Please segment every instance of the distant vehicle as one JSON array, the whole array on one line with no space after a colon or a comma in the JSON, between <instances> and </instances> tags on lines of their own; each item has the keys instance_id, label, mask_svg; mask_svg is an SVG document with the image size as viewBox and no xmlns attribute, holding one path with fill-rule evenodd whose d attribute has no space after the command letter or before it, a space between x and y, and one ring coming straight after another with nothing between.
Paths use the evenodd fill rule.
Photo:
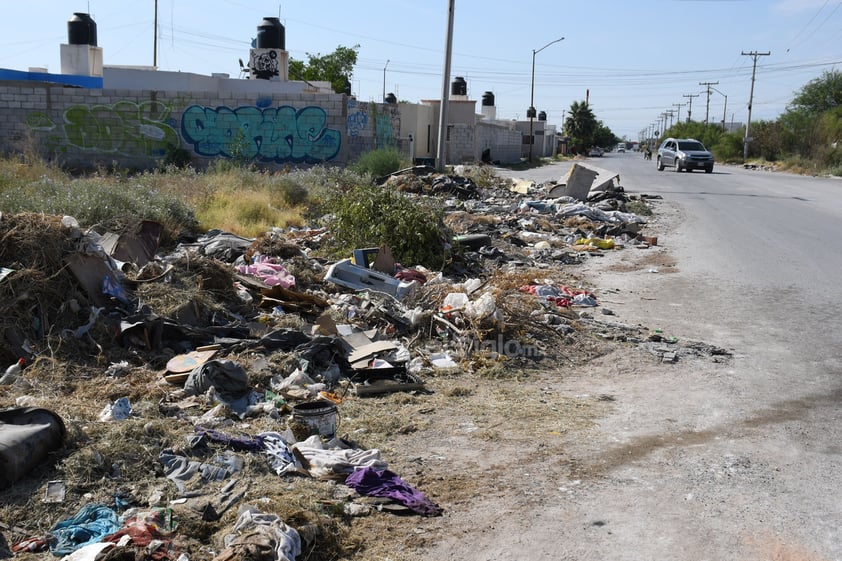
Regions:
<instances>
[{"instance_id":1,"label":"distant vehicle","mask_svg":"<svg viewBox=\"0 0 842 561\"><path fill-rule=\"evenodd\" d=\"M620 153L624 153L626 152L626 148L624 144L621 144L617 146L617 152Z\"/></svg>"},{"instance_id":2,"label":"distant vehicle","mask_svg":"<svg viewBox=\"0 0 842 561\"><path fill-rule=\"evenodd\" d=\"M601 148L597 147L593 147L591 148L590 148L587 154L588 157L600 157L603 155L603 151Z\"/></svg>"},{"instance_id":3,"label":"distant vehicle","mask_svg":"<svg viewBox=\"0 0 842 561\"><path fill-rule=\"evenodd\" d=\"M686 139L666 138L658 148L657 159L657 171L663 171L666 166L672 166L677 173L683 170L690 172L694 169L704 169L705 173L712 173L714 165L714 157L701 142L695 139Z\"/></svg>"}]
</instances>

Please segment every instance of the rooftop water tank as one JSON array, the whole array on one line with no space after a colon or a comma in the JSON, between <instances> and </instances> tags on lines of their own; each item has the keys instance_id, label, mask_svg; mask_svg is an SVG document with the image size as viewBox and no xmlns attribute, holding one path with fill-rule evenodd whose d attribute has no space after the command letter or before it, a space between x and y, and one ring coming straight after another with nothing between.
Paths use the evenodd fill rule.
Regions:
<instances>
[{"instance_id":1,"label":"rooftop water tank","mask_svg":"<svg viewBox=\"0 0 842 561\"><path fill-rule=\"evenodd\" d=\"M541 121L546 121L547 119L547 113L544 111L540 111L538 114L538 120Z\"/></svg>"},{"instance_id":2,"label":"rooftop water tank","mask_svg":"<svg viewBox=\"0 0 842 561\"><path fill-rule=\"evenodd\" d=\"M492 91L485 91L482 97L481 105L487 107L493 107L495 104L495 97Z\"/></svg>"},{"instance_id":3,"label":"rooftop water tank","mask_svg":"<svg viewBox=\"0 0 842 561\"><path fill-rule=\"evenodd\" d=\"M278 17L265 17L257 28L256 48L278 49L285 50L285 29Z\"/></svg>"},{"instance_id":4,"label":"rooftop water tank","mask_svg":"<svg viewBox=\"0 0 842 561\"><path fill-rule=\"evenodd\" d=\"M451 95L467 96L467 84L464 78L457 76L453 81L451 85Z\"/></svg>"},{"instance_id":5,"label":"rooftop water tank","mask_svg":"<svg viewBox=\"0 0 842 561\"><path fill-rule=\"evenodd\" d=\"M74 13L68 23L68 43L72 45L84 45L97 46L97 33L96 24L89 14L85 13Z\"/></svg>"},{"instance_id":6,"label":"rooftop water tank","mask_svg":"<svg viewBox=\"0 0 842 561\"><path fill-rule=\"evenodd\" d=\"M390 93L386 95L385 99L385 103L390 104L395 104L397 103L397 99L394 93Z\"/></svg>"}]
</instances>

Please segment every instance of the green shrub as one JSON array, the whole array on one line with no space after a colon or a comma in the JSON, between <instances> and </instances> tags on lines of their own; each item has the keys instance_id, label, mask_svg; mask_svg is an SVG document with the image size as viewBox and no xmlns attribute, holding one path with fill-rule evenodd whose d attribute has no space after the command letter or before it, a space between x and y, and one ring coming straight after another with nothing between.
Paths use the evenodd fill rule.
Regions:
<instances>
[{"instance_id":1,"label":"green shrub","mask_svg":"<svg viewBox=\"0 0 842 561\"><path fill-rule=\"evenodd\" d=\"M712 146L711 150L714 154L717 160L721 162L731 162L742 161L743 155L743 136L739 133L729 133L722 135L719 139L718 143Z\"/></svg>"},{"instance_id":2,"label":"green shrub","mask_svg":"<svg viewBox=\"0 0 842 561\"><path fill-rule=\"evenodd\" d=\"M397 149L391 148L376 150L362 154L350 167L354 171L361 174L368 174L375 178L382 177L408 166L400 152Z\"/></svg>"},{"instance_id":3,"label":"green shrub","mask_svg":"<svg viewBox=\"0 0 842 561\"><path fill-rule=\"evenodd\" d=\"M365 185L355 187L345 192L336 191L327 201L327 208L333 213L328 223L331 231L330 249L337 255L348 256L355 248L378 247L382 244L388 245L395 259L406 266L422 265L430 269L439 270L444 266L446 259L445 243L450 236L443 222L443 210L421 199L413 198L384 187Z\"/></svg>"},{"instance_id":4,"label":"green shrub","mask_svg":"<svg viewBox=\"0 0 842 561\"><path fill-rule=\"evenodd\" d=\"M299 206L304 204L308 198L308 192L307 188L288 175L284 175L274 179L269 185L273 200L276 196L285 206Z\"/></svg>"},{"instance_id":5,"label":"green shrub","mask_svg":"<svg viewBox=\"0 0 842 561\"><path fill-rule=\"evenodd\" d=\"M189 151L175 144L170 143L166 145L165 156L162 163L165 168L172 167L180 169L183 169L191 164L191 155Z\"/></svg>"}]
</instances>

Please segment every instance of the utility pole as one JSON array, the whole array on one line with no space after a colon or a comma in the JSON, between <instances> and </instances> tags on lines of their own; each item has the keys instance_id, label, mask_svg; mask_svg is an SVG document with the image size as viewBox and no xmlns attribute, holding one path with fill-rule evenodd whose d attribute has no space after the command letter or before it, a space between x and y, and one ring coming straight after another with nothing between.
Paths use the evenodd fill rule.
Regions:
<instances>
[{"instance_id":1,"label":"utility pole","mask_svg":"<svg viewBox=\"0 0 842 561\"><path fill-rule=\"evenodd\" d=\"M154 5L154 34L153 55L153 67L157 69L157 58L158 36L158 0L155 0Z\"/></svg>"},{"instance_id":2,"label":"utility pole","mask_svg":"<svg viewBox=\"0 0 842 561\"><path fill-rule=\"evenodd\" d=\"M740 55L747 56L751 56L753 59L753 67L749 101L748 106L748 117L746 127L744 142L744 161L748 158L749 145L751 138L749 133L753 100L753 92L754 88L757 59L760 56L768 56L772 53L769 51L762 53L756 51L746 52L742 51Z\"/></svg>"},{"instance_id":3,"label":"utility pole","mask_svg":"<svg viewBox=\"0 0 842 561\"><path fill-rule=\"evenodd\" d=\"M453 35L453 30L455 6L455 0L449 0L445 51L444 68L442 79L442 93L439 120L439 125L436 158L436 170L443 171L446 164L446 147L448 116L448 87L450 78Z\"/></svg>"},{"instance_id":4,"label":"utility pole","mask_svg":"<svg viewBox=\"0 0 842 561\"><path fill-rule=\"evenodd\" d=\"M670 109L665 112L665 113L669 118L669 128L671 128L673 124L673 117L675 113L675 111L671 109Z\"/></svg>"},{"instance_id":5,"label":"utility pole","mask_svg":"<svg viewBox=\"0 0 842 561\"><path fill-rule=\"evenodd\" d=\"M680 123L680 113L681 107L686 104L679 103L675 103L671 105L675 106L673 107L677 107L676 114L676 123Z\"/></svg>"},{"instance_id":6,"label":"utility pole","mask_svg":"<svg viewBox=\"0 0 842 561\"><path fill-rule=\"evenodd\" d=\"M388 58L384 66L383 73L383 88L381 102L385 103L386 91L386 72L388 65L390 61Z\"/></svg>"},{"instance_id":7,"label":"utility pole","mask_svg":"<svg viewBox=\"0 0 842 561\"><path fill-rule=\"evenodd\" d=\"M699 97L700 94L684 94L683 97L685 97L689 98L688 105L688 111L687 120L688 124L691 120L692 108L692 98L695 97Z\"/></svg>"},{"instance_id":8,"label":"utility pole","mask_svg":"<svg viewBox=\"0 0 842 561\"><path fill-rule=\"evenodd\" d=\"M700 82L699 85L706 86L707 90L706 89L707 94L706 105L706 114L705 123L707 126L709 119L709 104L711 89L711 85L717 85L720 83L717 81L715 82Z\"/></svg>"}]
</instances>

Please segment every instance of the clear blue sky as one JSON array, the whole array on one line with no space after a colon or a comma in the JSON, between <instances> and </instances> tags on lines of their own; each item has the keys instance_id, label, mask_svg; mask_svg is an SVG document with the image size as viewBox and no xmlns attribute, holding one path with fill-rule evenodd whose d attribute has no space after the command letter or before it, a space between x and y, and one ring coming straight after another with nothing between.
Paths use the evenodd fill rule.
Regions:
<instances>
[{"instance_id":1,"label":"clear blue sky","mask_svg":"<svg viewBox=\"0 0 842 561\"><path fill-rule=\"evenodd\" d=\"M494 92L499 119L524 118L530 102L532 59L535 50L535 108L547 112L549 123L560 125L564 111L587 96L596 115L617 134L632 139L670 108L686 119L689 99L694 120L705 119L706 92L699 82L719 82L710 96L710 118L746 122L753 60L740 52L772 52L758 59L752 120L776 118L804 83L842 65L842 0L628 0L550 1L456 0L451 80L458 75L467 79L469 96L479 101L485 91ZM286 47L292 58L306 59L306 54L328 54L340 46L361 45L351 87L360 100L381 100L384 86L401 100L440 99L442 89L448 0L300 0L279 3L260 0L158 0L159 26L158 66L162 70L239 75L239 58L247 60L251 41L263 16L279 16L286 29ZM3 19L0 25L0 67L22 70L37 66L60 73L60 43L67 42L67 22L74 12L88 12L94 17L106 65L152 65L155 0L3 0ZM541 49L562 36L564 40Z\"/></svg>"}]
</instances>

